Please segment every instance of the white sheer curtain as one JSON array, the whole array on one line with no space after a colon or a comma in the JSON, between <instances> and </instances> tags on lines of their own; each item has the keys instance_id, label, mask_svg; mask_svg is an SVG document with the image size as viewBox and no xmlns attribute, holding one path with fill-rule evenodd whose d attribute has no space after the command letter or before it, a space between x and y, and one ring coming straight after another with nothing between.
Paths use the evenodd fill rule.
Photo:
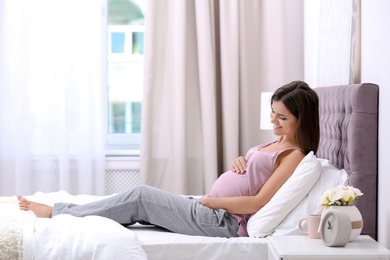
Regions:
<instances>
[{"instance_id":1,"label":"white sheer curtain","mask_svg":"<svg viewBox=\"0 0 390 260\"><path fill-rule=\"evenodd\" d=\"M240 1L236 0L223 1L205 0L160 0L148 2L146 14L145 79L145 87L143 105L141 155L141 174L144 182L173 192L185 194L203 194L207 192L219 174L228 169L228 165L233 158L243 154L252 146L270 140L272 133L259 130L260 92L265 91L272 91L289 81L303 78L303 1L269 0L265 1L251 0Z\"/></svg>"},{"instance_id":2,"label":"white sheer curtain","mask_svg":"<svg viewBox=\"0 0 390 260\"><path fill-rule=\"evenodd\" d=\"M1 21L0 70L0 160L0 195L29 194L38 191L45 192L63 190L73 193L104 194L104 123L103 66L105 22L101 1L93 0L69 0L65 1L55 0L7 0L2 2L0 12Z\"/></svg>"}]
</instances>

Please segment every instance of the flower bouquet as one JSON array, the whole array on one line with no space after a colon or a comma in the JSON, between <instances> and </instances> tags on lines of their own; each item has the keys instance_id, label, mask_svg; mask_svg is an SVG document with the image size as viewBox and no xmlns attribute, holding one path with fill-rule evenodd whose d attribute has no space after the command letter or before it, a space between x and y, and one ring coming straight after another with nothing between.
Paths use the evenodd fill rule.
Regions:
<instances>
[{"instance_id":1,"label":"flower bouquet","mask_svg":"<svg viewBox=\"0 0 390 260\"><path fill-rule=\"evenodd\" d=\"M325 191L320 200L321 205L326 207L329 206L349 206L351 202L352 202L357 198L363 195L363 193L358 189L351 186L345 186L341 185L334 188Z\"/></svg>"}]
</instances>

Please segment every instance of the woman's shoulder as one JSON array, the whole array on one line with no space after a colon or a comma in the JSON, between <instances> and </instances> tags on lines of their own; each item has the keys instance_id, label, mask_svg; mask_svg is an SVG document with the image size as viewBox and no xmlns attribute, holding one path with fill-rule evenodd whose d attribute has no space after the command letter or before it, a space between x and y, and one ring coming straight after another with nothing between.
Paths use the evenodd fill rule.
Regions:
<instances>
[{"instance_id":1,"label":"woman's shoulder","mask_svg":"<svg viewBox=\"0 0 390 260\"><path fill-rule=\"evenodd\" d=\"M301 148L288 148L290 149L285 149L279 156L281 160L281 161L285 158L288 162L295 161L293 162L298 162L302 161L306 154Z\"/></svg>"}]
</instances>

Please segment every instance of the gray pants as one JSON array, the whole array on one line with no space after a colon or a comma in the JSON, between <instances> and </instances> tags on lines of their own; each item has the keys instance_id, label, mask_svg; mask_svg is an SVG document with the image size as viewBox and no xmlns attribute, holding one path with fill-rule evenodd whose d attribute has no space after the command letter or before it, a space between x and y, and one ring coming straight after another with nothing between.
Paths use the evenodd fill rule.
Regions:
<instances>
[{"instance_id":1,"label":"gray pants","mask_svg":"<svg viewBox=\"0 0 390 260\"><path fill-rule=\"evenodd\" d=\"M91 215L96 215L109 218L123 225L130 225L137 222L144 223L148 223L159 226L176 233L217 237L236 237L239 225L236 220L229 215L224 209L214 210L201 205L196 199L188 198L170 193L153 187L141 185L130 190L98 201L82 205L69 204L63 203L55 203L53 210L53 216L60 214L68 214L80 217Z\"/></svg>"}]
</instances>

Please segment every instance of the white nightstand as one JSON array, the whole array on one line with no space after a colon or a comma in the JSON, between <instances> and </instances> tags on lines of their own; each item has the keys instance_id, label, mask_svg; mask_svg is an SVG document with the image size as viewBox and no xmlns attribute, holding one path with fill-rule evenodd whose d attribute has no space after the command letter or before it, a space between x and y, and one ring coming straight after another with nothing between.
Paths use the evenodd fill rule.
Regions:
<instances>
[{"instance_id":1,"label":"white nightstand","mask_svg":"<svg viewBox=\"0 0 390 260\"><path fill-rule=\"evenodd\" d=\"M271 237L269 241L268 250L268 260L277 260L284 259L282 260L297 259L330 259L334 260L343 259L357 259L361 260L365 259L369 260L380 259L390 259L390 251L370 237L365 235L363 235L358 237L355 241L349 243L344 247L328 247L324 246L321 239L312 239L307 236L289 236Z\"/></svg>"}]
</instances>

